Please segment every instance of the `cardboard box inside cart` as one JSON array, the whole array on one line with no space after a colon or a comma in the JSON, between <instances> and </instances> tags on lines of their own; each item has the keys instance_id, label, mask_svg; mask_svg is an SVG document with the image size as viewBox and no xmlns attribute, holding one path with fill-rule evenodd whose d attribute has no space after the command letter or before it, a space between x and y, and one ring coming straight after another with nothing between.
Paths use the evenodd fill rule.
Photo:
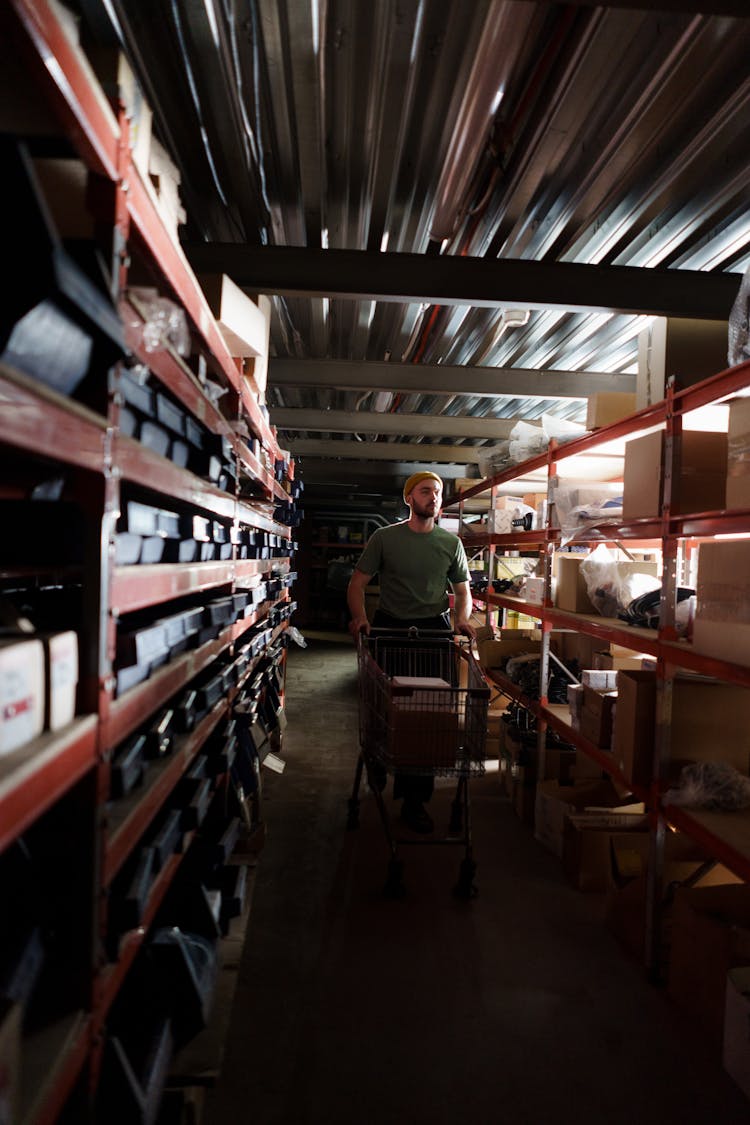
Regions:
<instances>
[{"instance_id":1,"label":"cardboard box inside cart","mask_svg":"<svg viewBox=\"0 0 750 1125\"><path fill-rule=\"evenodd\" d=\"M726 488L727 434L696 431L685 431L682 436L680 474L673 480L671 512L686 514L720 510L724 507ZM626 442L623 484L623 520L658 516L661 511L663 490L664 432L659 431Z\"/></svg>"},{"instance_id":2,"label":"cardboard box inside cart","mask_svg":"<svg viewBox=\"0 0 750 1125\"><path fill-rule=\"evenodd\" d=\"M394 767L421 766L451 768L455 766L459 732L458 693L451 688L447 681L432 677L394 677L392 681L393 692L388 713L388 751Z\"/></svg>"},{"instance_id":3,"label":"cardboard box inside cart","mask_svg":"<svg viewBox=\"0 0 750 1125\"><path fill-rule=\"evenodd\" d=\"M698 556L697 599L696 612L693 629L693 645L695 650L709 656L741 664L750 664L750 620L747 615L750 604L750 540L701 543Z\"/></svg>"}]
</instances>

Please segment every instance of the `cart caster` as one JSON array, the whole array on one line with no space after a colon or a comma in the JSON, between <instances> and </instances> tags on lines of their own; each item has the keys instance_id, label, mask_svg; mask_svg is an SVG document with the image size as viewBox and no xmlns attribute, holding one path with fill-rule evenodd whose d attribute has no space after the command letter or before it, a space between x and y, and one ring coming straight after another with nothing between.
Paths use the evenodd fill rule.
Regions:
<instances>
[{"instance_id":1,"label":"cart caster","mask_svg":"<svg viewBox=\"0 0 750 1125\"><path fill-rule=\"evenodd\" d=\"M478 893L478 889L474 881L474 876L476 872L476 863L467 858L462 861L460 868L458 881L454 889L453 893L456 898L467 900L477 897Z\"/></svg>"},{"instance_id":2,"label":"cart caster","mask_svg":"<svg viewBox=\"0 0 750 1125\"><path fill-rule=\"evenodd\" d=\"M347 803L348 811L346 825L348 831L357 830L360 826L360 817L359 800L355 798L350 798Z\"/></svg>"},{"instance_id":3,"label":"cart caster","mask_svg":"<svg viewBox=\"0 0 750 1125\"><path fill-rule=\"evenodd\" d=\"M388 867L388 872L386 881L383 892L386 897L392 899L400 899L406 896L406 888L403 879L403 861L394 858L390 860Z\"/></svg>"},{"instance_id":4,"label":"cart caster","mask_svg":"<svg viewBox=\"0 0 750 1125\"><path fill-rule=\"evenodd\" d=\"M458 798L451 803L451 814L448 829L449 834L454 835L460 835L463 830L463 805L460 799Z\"/></svg>"}]
</instances>

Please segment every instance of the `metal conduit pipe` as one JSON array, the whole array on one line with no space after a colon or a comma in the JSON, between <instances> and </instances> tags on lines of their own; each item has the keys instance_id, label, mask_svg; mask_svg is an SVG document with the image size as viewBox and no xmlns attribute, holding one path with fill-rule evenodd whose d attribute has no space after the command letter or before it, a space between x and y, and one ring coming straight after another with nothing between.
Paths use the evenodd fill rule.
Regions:
<instances>
[{"instance_id":1,"label":"metal conduit pipe","mask_svg":"<svg viewBox=\"0 0 750 1125\"><path fill-rule=\"evenodd\" d=\"M430 225L430 238L437 243L451 237L455 231L481 154L486 145L491 126L509 80L514 60L518 58L533 15L533 6L498 0L494 0L489 10L484 30L465 90L461 93L461 100L445 161L445 170L436 194L436 201Z\"/></svg>"}]
</instances>

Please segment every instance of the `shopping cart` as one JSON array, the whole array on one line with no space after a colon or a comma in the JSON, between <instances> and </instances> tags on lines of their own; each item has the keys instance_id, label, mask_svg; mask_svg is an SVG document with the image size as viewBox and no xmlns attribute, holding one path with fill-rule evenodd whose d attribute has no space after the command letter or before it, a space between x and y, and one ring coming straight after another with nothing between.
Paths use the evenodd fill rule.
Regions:
<instances>
[{"instance_id":1,"label":"shopping cart","mask_svg":"<svg viewBox=\"0 0 750 1125\"><path fill-rule=\"evenodd\" d=\"M348 828L359 827L359 792L364 770L376 801L390 851L385 893L391 898L404 895L403 863L397 847L403 844L458 844L465 849L454 894L467 899L477 894L474 879L476 869L472 849L469 785L470 776L484 774L489 690L468 643L445 634L413 630L372 630L370 634L361 633L358 639L359 719L360 748L352 793L348 803ZM395 835L383 794L388 774L458 778L446 835L415 838Z\"/></svg>"}]
</instances>

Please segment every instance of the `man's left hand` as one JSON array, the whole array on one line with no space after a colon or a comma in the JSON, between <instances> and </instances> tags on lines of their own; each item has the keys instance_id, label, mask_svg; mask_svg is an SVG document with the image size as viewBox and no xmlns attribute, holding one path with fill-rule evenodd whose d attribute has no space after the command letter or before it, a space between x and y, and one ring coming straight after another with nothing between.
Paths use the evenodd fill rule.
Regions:
<instances>
[{"instance_id":1,"label":"man's left hand","mask_svg":"<svg viewBox=\"0 0 750 1125\"><path fill-rule=\"evenodd\" d=\"M476 640L476 635L474 627L468 622L456 622L456 631L474 641Z\"/></svg>"}]
</instances>

